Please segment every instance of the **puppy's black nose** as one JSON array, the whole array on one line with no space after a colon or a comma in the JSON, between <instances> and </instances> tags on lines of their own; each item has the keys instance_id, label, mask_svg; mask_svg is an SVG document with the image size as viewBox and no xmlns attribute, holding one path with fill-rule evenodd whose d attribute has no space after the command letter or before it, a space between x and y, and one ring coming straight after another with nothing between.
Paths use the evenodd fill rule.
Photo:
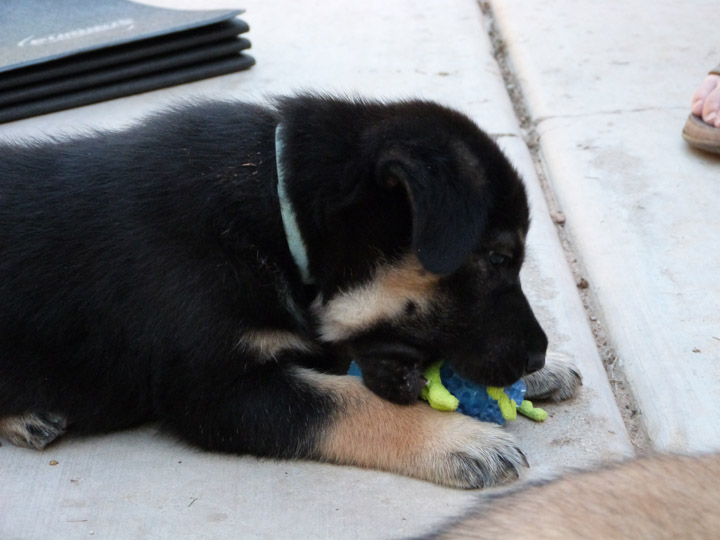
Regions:
<instances>
[{"instance_id":1,"label":"puppy's black nose","mask_svg":"<svg viewBox=\"0 0 720 540\"><path fill-rule=\"evenodd\" d=\"M530 353L527 358L526 362L526 366L525 370L527 374L535 372L543 368L545 364L545 353Z\"/></svg>"}]
</instances>

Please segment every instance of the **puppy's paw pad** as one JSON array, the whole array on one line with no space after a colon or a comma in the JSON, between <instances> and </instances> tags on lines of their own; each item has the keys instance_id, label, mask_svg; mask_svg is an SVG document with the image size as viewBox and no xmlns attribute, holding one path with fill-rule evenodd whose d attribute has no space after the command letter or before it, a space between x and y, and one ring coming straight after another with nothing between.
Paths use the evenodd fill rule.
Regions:
<instances>
[{"instance_id":1,"label":"puppy's paw pad","mask_svg":"<svg viewBox=\"0 0 720 540\"><path fill-rule=\"evenodd\" d=\"M543 369L524 378L527 386L526 398L533 400L543 400L560 401L568 399L574 396L582 384L582 377L580 371L569 358L558 353L550 353Z\"/></svg>"},{"instance_id":2,"label":"puppy's paw pad","mask_svg":"<svg viewBox=\"0 0 720 540\"><path fill-rule=\"evenodd\" d=\"M0 419L0 434L13 444L17 446L41 450L51 442L64 433L68 423L64 416L50 413L29 413L27 414L7 417Z\"/></svg>"}]
</instances>

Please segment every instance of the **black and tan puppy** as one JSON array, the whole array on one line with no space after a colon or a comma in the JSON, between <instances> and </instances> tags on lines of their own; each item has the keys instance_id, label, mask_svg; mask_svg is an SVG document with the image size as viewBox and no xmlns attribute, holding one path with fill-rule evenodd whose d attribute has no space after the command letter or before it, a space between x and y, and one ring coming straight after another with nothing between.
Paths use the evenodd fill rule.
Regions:
<instances>
[{"instance_id":1,"label":"black and tan puppy","mask_svg":"<svg viewBox=\"0 0 720 540\"><path fill-rule=\"evenodd\" d=\"M280 100L272 107L233 103L207 103L157 115L131 129L45 143L0 146L0 433L16 444L41 448L65 431L93 434L155 420L181 437L208 449L283 458L307 458L393 471L452 486L473 487L494 484L516 476L525 459L507 433L464 416L442 414L416 402L425 366L443 357L465 376L485 384L504 385L543 367L547 341L522 292L519 277L529 219L525 192L518 175L491 139L462 114L421 100L390 104L301 96ZM529 392L562 398L571 395L580 380L571 366L552 364L529 378ZM352 358L363 368L365 383L342 374Z\"/></svg>"}]
</instances>

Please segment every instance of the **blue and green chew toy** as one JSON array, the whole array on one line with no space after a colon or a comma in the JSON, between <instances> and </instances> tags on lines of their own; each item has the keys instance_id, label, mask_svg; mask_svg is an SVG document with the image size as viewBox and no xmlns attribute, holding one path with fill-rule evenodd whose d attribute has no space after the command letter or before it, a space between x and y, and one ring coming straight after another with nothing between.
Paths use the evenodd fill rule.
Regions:
<instances>
[{"instance_id":1,"label":"blue and green chew toy","mask_svg":"<svg viewBox=\"0 0 720 540\"><path fill-rule=\"evenodd\" d=\"M520 380L510 386L504 388L479 385L465 379L453 371L451 367L439 361L426 368L424 375L428 382L421 392L420 397L428 402L432 408L441 411L457 411L482 421L504 424L506 420L516 420L518 412L534 421L544 421L548 414L542 409L533 407L532 403L524 398L526 387L524 381ZM347 374L361 376L360 368L353 361Z\"/></svg>"}]
</instances>

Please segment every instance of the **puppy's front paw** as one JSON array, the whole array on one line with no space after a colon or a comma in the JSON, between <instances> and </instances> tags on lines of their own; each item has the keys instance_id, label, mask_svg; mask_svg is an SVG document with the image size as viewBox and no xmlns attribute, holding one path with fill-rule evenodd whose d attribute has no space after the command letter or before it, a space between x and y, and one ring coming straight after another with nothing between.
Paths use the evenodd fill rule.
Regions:
<instances>
[{"instance_id":1,"label":"puppy's front paw","mask_svg":"<svg viewBox=\"0 0 720 540\"><path fill-rule=\"evenodd\" d=\"M517 446L513 437L501 428L492 424L478 422L461 414L445 414L437 434L428 441L428 451L422 458L427 479L439 484L458 488L473 489L499 485L518 479L521 468L529 466L526 457Z\"/></svg>"},{"instance_id":2,"label":"puppy's front paw","mask_svg":"<svg viewBox=\"0 0 720 540\"><path fill-rule=\"evenodd\" d=\"M527 386L526 397L532 399L559 401L565 400L574 396L582 384L582 377L578 369L572 361L564 355L557 353L548 353L546 363L543 369L525 377L524 380Z\"/></svg>"},{"instance_id":3,"label":"puppy's front paw","mask_svg":"<svg viewBox=\"0 0 720 540\"><path fill-rule=\"evenodd\" d=\"M378 396L394 403L403 404L410 404L416 401L422 388L426 385L427 381L423 375L422 364L415 350L398 344L376 346L365 351L364 356L357 356L356 361L362 371L362 378L366 386Z\"/></svg>"}]
</instances>

